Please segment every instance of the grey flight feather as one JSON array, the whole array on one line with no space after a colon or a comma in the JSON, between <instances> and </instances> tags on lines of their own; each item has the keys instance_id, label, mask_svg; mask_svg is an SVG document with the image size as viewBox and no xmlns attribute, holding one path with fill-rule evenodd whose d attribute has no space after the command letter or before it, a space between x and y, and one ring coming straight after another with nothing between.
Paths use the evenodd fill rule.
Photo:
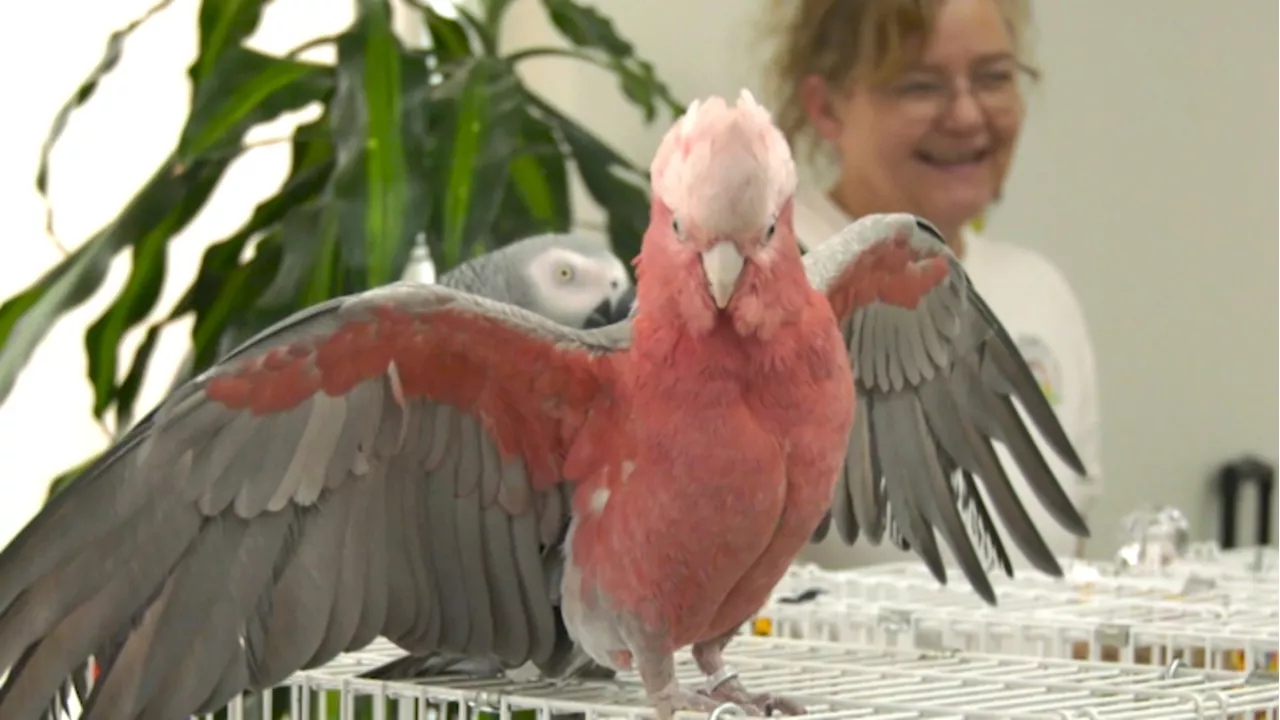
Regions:
<instances>
[{"instance_id":1,"label":"grey flight feather","mask_svg":"<svg viewBox=\"0 0 1280 720\"><path fill-rule=\"evenodd\" d=\"M175 717L217 709L246 688L261 689L385 635L412 653L489 657L510 668L528 662L555 669L572 659L550 584L569 512L560 487L535 492L522 460L502 462L492 435L469 413L429 398L404 396L396 365L334 397L320 391L284 410L260 414L231 409L205 395L212 382L233 371L235 359L260 357L273 348L312 349L353 322L369 321L383 308L409 313L418 327L430 329L443 312L478 317L541 341L551 354L593 355L626 348L630 338L626 324L578 331L516 307L442 287L403 283L324 303L267 329L173 393L38 514L0 554L0 668L11 669L0 691L0 717L20 720L50 714L74 687L82 692L91 654L102 673L84 699L85 718ZM503 377L489 372L490 391L503 392Z\"/></svg>"},{"instance_id":2,"label":"grey flight feather","mask_svg":"<svg viewBox=\"0 0 1280 720\"><path fill-rule=\"evenodd\" d=\"M864 217L803 257L812 286L835 297L860 291L867 296L873 288L850 286L881 281L904 288L943 261L946 273L909 308L877 297L859 299L838 320L848 347L858 399L846 460L834 494L831 511L815 532L814 541L823 539L833 525L846 544L864 535L876 545L885 538L901 549L914 549L941 583L947 580L934 532L941 534L973 588L992 605L996 599L986 571L996 565L1012 576L1012 565L986 505L991 503L1017 545L1035 566L1050 575L1062 575L1060 566L1032 522L995 453L993 443L1005 444L1036 497L1062 526L1078 536L1088 536L1088 527L1045 461L1012 402L1020 403L1051 448L1077 473L1084 474L1084 466L1015 345L932 225L910 214L889 214ZM870 266L891 258L908 263L897 270Z\"/></svg>"}]
</instances>

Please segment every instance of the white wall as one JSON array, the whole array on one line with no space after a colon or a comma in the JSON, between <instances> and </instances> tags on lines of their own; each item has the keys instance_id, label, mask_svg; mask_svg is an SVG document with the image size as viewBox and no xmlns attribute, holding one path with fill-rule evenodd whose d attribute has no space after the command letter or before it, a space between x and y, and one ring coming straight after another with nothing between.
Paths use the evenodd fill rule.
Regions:
<instances>
[{"instance_id":1,"label":"white wall","mask_svg":"<svg viewBox=\"0 0 1280 720\"><path fill-rule=\"evenodd\" d=\"M1119 515L1153 497L1183 507L1203 531L1212 525L1204 478L1214 463L1241 450L1277 457L1277 265L1277 142L1276 3L1191 0L1039 0L1040 56L1048 78L1035 101L1006 201L992 220L992 234L1039 248L1055 260L1075 283L1094 329L1102 376L1109 488L1097 516L1093 553L1109 551ZM111 218L172 147L187 108L184 68L195 53L195 0L180 0L131 39L121 68L99 87L100 96L74 118L53 164L58 236L73 247ZM0 200L10 260L0 266L0 296L17 292L59 257L43 231L43 210L32 186L40 144L54 113L98 57L107 34L144 10L148 0L74 3L22 3L0 25L0 68L13 104L0 143ZM0 453L8 467L0 509L0 543L6 542L36 510L52 475L103 447L107 440L89 417L91 395L84 374L82 335L124 279L128 260L120 259L103 291L57 326L0 412ZM596 4L611 16L683 98L759 87L749 33L760 1L599 0ZM279 146L256 151L235 164L208 207L175 245L161 308L167 310L192 278L202 249L235 229L257 200L272 192L283 178L288 151ZM562 61L540 61L526 69L533 84L642 164L655 146L663 128L643 128L603 72ZM255 44L279 52L343 26L352 16L346 0L276 0ZM155 356L140 410L154 403L185 348L186 324L169 332ZM505 39L514 46L554 40L534 0L517 0ZM136 332L121 350L126 362L139 338Z\"/></svg>"}]
</instances>

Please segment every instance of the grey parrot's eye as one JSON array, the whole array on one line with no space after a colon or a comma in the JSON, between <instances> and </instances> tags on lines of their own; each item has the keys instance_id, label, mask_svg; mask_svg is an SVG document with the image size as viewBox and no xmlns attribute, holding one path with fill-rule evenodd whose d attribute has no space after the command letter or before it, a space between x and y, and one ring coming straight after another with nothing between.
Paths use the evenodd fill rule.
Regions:
<instances>
[{"instance_id":1,"label":"grey parrot's eye","mask_svg":"<svg viewBox=\"0 0 1280 720\"><path fill-rule=\"evenodd\" d=\"M557 280L563 282L567 282L572 280L574 276L574 271L572 267L567 265L562 265L556 268L555 275Z\"/></svg>"}]
</instances>

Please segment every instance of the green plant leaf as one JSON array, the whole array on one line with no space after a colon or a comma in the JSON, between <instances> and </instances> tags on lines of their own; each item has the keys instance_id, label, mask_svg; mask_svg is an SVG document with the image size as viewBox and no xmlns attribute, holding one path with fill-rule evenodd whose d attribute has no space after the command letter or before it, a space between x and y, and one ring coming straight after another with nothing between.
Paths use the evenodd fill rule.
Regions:
<instances>
[{"instance_id":1,"label":"green plant leaf","mask_svg":"<svg viewBox=\"0 0 1280 720\"><path fill-rule=\"evenodd\" d=\"M201 317L204 321L197 330L193 330L196 368L202 370L268 326L291 312L290 308L261 308L258 302L274 281L283 260L283 252L281 246L283 227L265 234L254 247L252 257L245 263L237 266L225 276L226 280L222 293Z\"/></svg>"},{"instance_id":2,"label":"green plant leaf","mask_svg":"<svg viewBox=\"0 0 1280 720\"><path fill-rule=\"evenodd\" d=\"M257 311L273 316L277 312L286 313L302 309L343 293L341 284L339 255L341 247L337 239L336 228L323 202L318 200L297 207L282 221L278 237L269 237L265 240L278 244L282 253L279 270L259 300Z\"/></svg>"},{"instance_id":3,"label":"green plant leaf","mask_svg":"<svg viewBox=\"0 0 1280 720\"><path fill-rule=\"evenodd\" d=\"M136 350L128 372L118 388L116 402L116 419L117 437L132 425L132 416L135 402L159 337L159 334L168 321L160 321L151 325L146 332L143 340Z\"/></svg>"},{"instance_id":4,"label":"green plant leaf","mask_svg":"<svg viewBox=\"0 0 1280 720\"><path fill-rule=\"evenodd\" d=\"M392 31L388 0L359 0L359 14L352 28L338 39L337 87L329 110L337 162L327 191L327 207L335 227L344 262L335 288L348 292L384 285L396 279L407 260L414 236L425 226L432 201L424 159L428 153L426 103L406 102L406 96L425 96L429 75L425 64L405 51Z\"/></svg>"},{"instance_id":5,"label":"green plant leaf","mask_svg":"<svg viewBox=\"0 0 1280 720\"><path fill-rule=\"evenodd\" d=\"M476 15L460 4L454 4L453 9L457 14L457 19L442 15L426 0L405 0L409 6L413 7L425 16L434 49L438 52L441 62L447 64L458 59L480 55L497 56L496 35L497 26ZM473 43L479 43L479 48L473 47Z\"/></svg>"},{"instance_id":6,"label":"green plant leaf","mask_svg":"<svg viewBox=\"0 0 1280 720\"><path fill-rule=\"evenodd\" d=\"M563 231L568 228L571 217L569 187L563 152L550 125L526 111L521 117L518 149L510 164L510 174L518 198L531 216L547 230ZM504 196L504 209L508 205Z\"/></svg>"},{"instance_id":7,"label":"green plant leaf","mask_svg":"<svg viewBox=\"0 0 1280 720\"><path fill-rule=\"evenodd\" d=\"M199 13L200 45L199 56L190 68L188 74L195 88L199 88L204 79L211 75L226 49L230 48L241 50L240 43L251 35L259 24L264 7L270 0L202 0Z\"/></svg>"},{"instance_id":8,"label":"green plant leaf","mask_svg":"<svg viewBox=\"0 0 1280 720\"><path fill-rule=\"evenodd\" d=\"M454 100L448 122L441 130L441 137L451 138L447 173L443 179L444 202L442 224L442 251L438 261L438 271L445 272L467 259L479 243L487 242L506 186L512 158L516 153L521 114L526 99L518 79L507 62L483 55L474 59L439 88L437 101Z\"/></svg>"},{"instance_id":9,"label":"green plant leaf","mask_svg":"<svg viewBox=\"0 0 1280 720\"><path fill-rule=\"evenodd\" d=\"M89 378L94 389L93 413L100 418L117 395L116 373L118 348L124 332L145 318L156 302L165 276L167 242L185 227L201 208L230 163L230 159L201 160L180 169L172 163L150 182L136 201L110 226L89 242L101 249L102 273L95 267L85 268L83 279L90 282L89 292L73 304L65 304L66 299L51 294L44 297L54 301L45 307L54 319L81 302L101 284L107 264L119 250L131 246L133 250L132 267L123 289L102 316L90 326L85 336ZM0 354L2 359L10 350L7 342ZM33 320L30 312L21 317L23 322Z\"/></svg>"},{"instance_id":10,"label":"green plant leaf","mask_svg":"<svg viewBox=\"0 0 1280 720\"><path fill-rule=\"evenodd\" d=\"M657 76L652 64L636 55L633 45L621 36L607 17L593 7L571 0L541 0L553 24L564 37L578 47L601 50L609 60L601 64L614 71L627 98L642 111L646 122L655 120L659 101L674 115L683 114L683 105L676 100L666 85Z\"/></svg>"},{"instance_id":11,"label":"green plant leaf","mask_svg":"<svg viewBox=\"0 0 1280 720\"><path fill-rule=\"evenodd\" d=\"M469 29L480 44L481 55L496 57L498 53L498 41L497 28L487 23L485 19L475 14L463 4L459 3L454 6L460 21Z\"/></svg>"},{"instance_id":12,"label":"green plant leaf","mask_svg":"<svg viewBox=\"0 0 1280 720\"><path fill-rule=\"evenodd\" d=\"M334 89L333 70L320 65L266 55L246 48L237 47L227 50L196 89L190 115L179 140L178 155L183 163L210 154L228 154L236 152L244 133L254 125L271 120L286 112L297 110L313 102L325 102Z\"/></svg>"},{"instance_id":13,"label":"green plant leaf","mask_svg":"<svg viewBox=\"0 0 1280 720\"><path fill-rule=\"evenodd\" d=\"M217 159L209 162L199 162L182 169L169 164L162 166L133 198L118 217L29 287L0 305L0 404L7 398L16 379L38 345L61 316L84 302L101 286L113 257L130 244L145 244L148 237L160 234L168 237L180 231L192 219L231 159ZM90 364L98 363L98 377L110 378L109 387L102 392L108 396L113 388L116 342L109 349L91 348ZM136 283L143 292L155 283ZM110 374L102 371L102 364L110 364Z\"/></svg>"},{"instance_id":14,"label":"green plant leaf","mask_svg":"<svg viewBox=\"0 0 1280 720\"><path fill-rule=\"evenodd\" d=\"M453 19L443 16L430 6L423 3L410 2L423 13L436 60L444 66L473 55L470 41L463 26Z\"/></svg>"},{"instance_id":15,"label":"green plant leaf","mask_svg":"<svg viewBox=\"0 0 1280 720\"><path fill-rule=\"evenodd\" d=\"M484 25L489 29L492 36L496 38L501 37L502 24L506 14L514 0L482 0L480 18Z\"/></svg>"},{"instance_id":16,"label":"green plant leaf","mask_svg":"<svg viewBox=\"0 0 1280 720\"><path fill-rule=\"evenodd\" d=\"M645 179L647 175L613 149L569 118L542 101L538 101L538 108L553 120L571 151L581 177L589 193L608 215L607 227L614 252L628 264L639 252L642 238L649 222L649 194Z\"/></svg>"},{"instance_id":17,"label":"green plant leaf","mask_svg":"<svg viewBox=\"0 0 1280 720\"><path fill-rule=\"evenodd\" d=\"M54 147L64 131L72 113L92 98L99 82L117 66L122 55L124 43L128 36L149 19L172 4L173 0L163 0L124 27L113 32L108 38L103 56L75 92L58 111L42 146L35 183L38 192L46 206L46 231L53 236L52 208L48 204L49 161Z\"/></svg>"},{"instance_id":18,"label":"green plant leaf","mask_svg":"<svg viewBox=\"0 0 1280 720\"><path fill-rule=\"evenodd\" d=\"M97 460L100 454L94 454L82 462L70 468L59 475L50 483L45 500L46 504L56 495L68 487L87 469Z\"/></svg>"},{"instance_id":19,"label":"green plant leaf","mask_svg":"<svg viewBox=\"0 0 1280 720\"><path fill-rule=\"evenodd\" d=\"M240 343L222 338L228 327L246 321L244 316L256 302L273 278L280 253L269 240L259 246L253 259L241 266L239 259L247 244L254 238L274 230L291 210L318 198L326 184L333 167L333 145L327 130L327 118L323 117L299 127L293 137L291 169L279 192L257 206L249 220L233 235L210 246L203 255L201 265L193 284L175 307L170 320L194 312L196 316L192 331L192 352L190 365L181 369L174 382L180 382L206 368L226 350ZM246 337L261 329L264 325L236 333Z\"/></svg>"},{"instance_id":20,"label":"green plant leaf","mask_svg":"<svg viewBox=\"0 0 1280 720\"><path fill-rule=\"evenodd\" d=\"M526 94L512 68L528 51L500 58L496 41L512 0L483 0L447 18L424 8L431 51L406 51L392 34L387 0L357 0L356 22L337 38L340 62L333 68L255 53L242 44L259 23L267 0L200 0L200 53L187 72L192 81L192 109L175 152L111 223L33 285L0 305L0 404L52 323L99 288L112 258L127 247L134 253L134 274L87 338L97 411L114 404L121 425L128 423L161 325L194 313L191 369L200 369L268 324L322 300L396 279L402 272L415 236L425 228L441 273L453 263L534 232L569 229L572 216L567 174L572 160L592 196L607 212L614 245L625 258L634 255L647 222L646 175L591 133ZM241 150L246 128L317 100L326 107L321 119L295 132L293 166L278 194L260 203L244 226L209 249L177 309L149 329L122 380L115 382L119 338L148 315L163 280L167 243L198 212L226 167ZM666 87L606 18L582 0L541 0L559 29L576 47L564 52L615 72L622 91L649 121L664 106L681 111ZM103 61L56 123L47 146L55 141L72 109L87 100L97 80L117 62L123 36L113 36ZM48 174L43 164L37 182L43 193ZM442 706L450 717L458 708Z\"/></svg>"},{"instance_id":21,"label":"green plant leaf","mask_svg":"<svg viewBox=\"0 0 1280 720\"><path fill-rule=\"evenodd\" d=\"M564 153L552 127L528 111L521 113L517 153L510 161L508 184L502 195L500 207L494 219L490 234L494 245L500 246L531 235L546 232L564 232L569 229L572 216L571 201Z\"/></svg>"},{"instance_id":22,"label":"green plant leaf","mask_svg":"<svg viewBox=\"0 0 1280 720\"><path fill-rule=\"evenodd\" d=\"M251 126L322 98L328 89L322 69L237 48L228 51L202 84L182 139L199 138L195 146L179 141L179 159L171 161L176 179L173 183L186 191L156 217L138 219L137 231L126 243L133 245L133 263L124 287L106 312L90 326L85 336L89 377L94 389L94 414L100 417L117 397L117 354L120 340L127 331L146 317L156 304L166 273L168 242L198 213L240 146L242 138ZM199 98L212 96L234 100L229 104L217 100L201 103ZM212 151L210 159L201 159L200 151ZM225 95L216 95L219 88L225 89ZM229 105L235 112L224 112Z\"/></svg>"}]
</instances>

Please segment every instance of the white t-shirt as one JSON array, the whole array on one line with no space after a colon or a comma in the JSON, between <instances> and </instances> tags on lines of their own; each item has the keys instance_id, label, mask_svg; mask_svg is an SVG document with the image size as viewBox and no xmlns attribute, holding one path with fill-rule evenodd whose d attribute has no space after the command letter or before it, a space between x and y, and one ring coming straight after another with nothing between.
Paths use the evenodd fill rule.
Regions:
<instances>
[{"instance_id":1,"label":"white t-shirt","mask_svg":"<svg viewBox=\"0 0 1280 720\"><path fill-rule=\"evenodd\" d=\"M1067 434L1088 470L1088 477L1080 478L1060 460L1023 413L1024 422L1040 447L1042 454L1085 519L1101 488L1101 449L1099 396L1093 348L1078 300L1064 276L1045 257L1029 249L992 240L966 229L963 264L974 285L1009 332L1040 382ZM806 546L796 561L815 562L830 569L918 559L913 551L900 551L885 540L875 547L862 537L850 548L832 530L821 544ZM811 248L846 227L851 219L822 192L802 189L796 196L795 227L802 246ZM1060 557L1078 556L1079 542L1049 515L1027 485L1007 450L995 442L996 451L1023 504L1051 550ZM1015 569L1031 567L993 510L989 507ZM950 565L946 544L938 534L938 543Z\"/></svg>"}]
</instances>

